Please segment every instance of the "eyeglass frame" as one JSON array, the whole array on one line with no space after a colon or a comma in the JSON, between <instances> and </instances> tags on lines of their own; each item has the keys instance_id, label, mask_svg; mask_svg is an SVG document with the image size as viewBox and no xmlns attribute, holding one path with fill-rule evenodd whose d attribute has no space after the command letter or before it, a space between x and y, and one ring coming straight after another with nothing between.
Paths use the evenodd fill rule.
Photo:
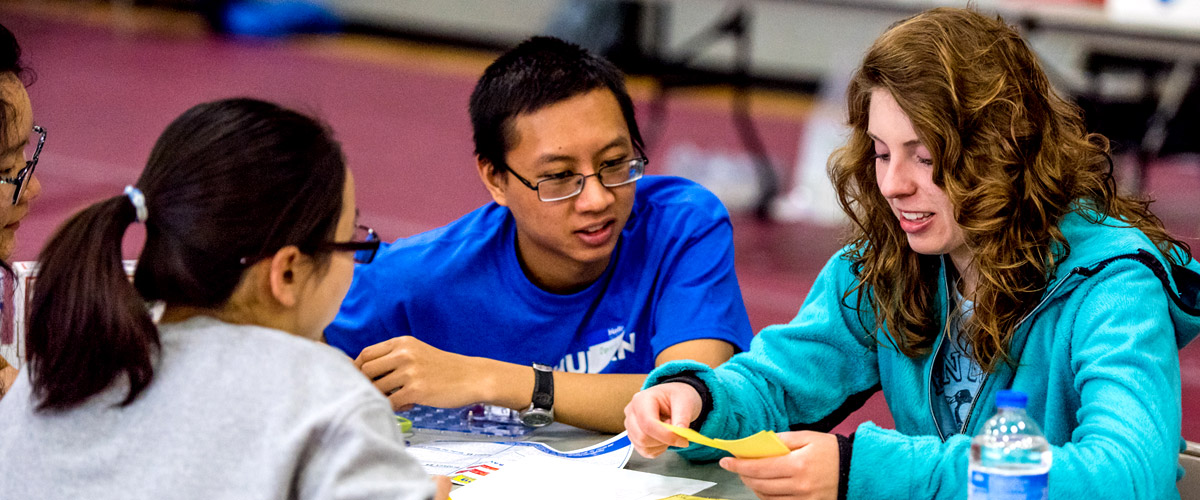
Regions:
<instances>
[{"instance_id":1,"label":"eyeglass frame","mask_svg":"<svg viewBox=\"0 0 1200 500\"><path fill-rule=\"evenodd\" d=\"M41 152L43 148L47 133L43 126L34 125L32 131L40 135L32 158L26 161L26 166L19 171L15 177L0 177L0 184L11 184L15 186L14 194L12 200L13 205L17 205L24 190L28 185L26 181L31 178L37 164Z\"/></svg>"},{"instance_id":2,"label":"eyeglass frame","mask_svg":"<svg viewBox=\"0 0 1200 500\"><path fill-rule=\"evenodd\" d=\"M515 172L511 167L506 164L499 165L505 170L509 172L523 184L530 189L538 193L539 200L547 203L560 201L572 198L579 195L583 190L589 177L597 177L602 186L609 188L631 184L644 177L645 168L649 161L644 155L627 160L621 160L620 162L602 167L592 174L585 175L576 173L569 176L543 179L533 183ZM580 178L577 190L569 195L548 200L542 198L542 194L539 188L542 183L552 181L559 181L572 178ZM610 168L623 166L628 168L636 162L640 162L640 170L637 177L612 185L604 184L600 179L601 172Z\"/></svg>"},{"instance_id":3,"label":"eyeglass frame","mask_svg":"<svg viewBox=\"0 0 1200 500\"><path fill-rule=\"evenodd\" d=\"M357 264L370 264L375 257L381 245L381 241L374 229L364 225L358 224L355 229L366 230L367 234L364 241L336 242L324 242L317 245L318 250L334 251L349 251L354 252L354 259ZM370 252L369 256L364 259L359 259L358 252Z\"/></svg>"},{"instance_id":4,"label":"eyeglass frame","mask_svg":"<svg viewBox=\"0 0 1200 500\"><path fill-rule=\"evenodd\" d=\"M353 256L356 264L370 264L374 259L381 245L381 241L374 229L360 224L355 226L356 230L361 229L366 230L367 234L365 241L358 241L340 242L330 241L318 243L315 249L318 251L332 251L330 252L343 251L354 252ZM238 261L243 265L248 265L259 260L266 258L268 256L261 256L257 257L243 257ZM369 256L364 259L358 258L358 252L365 252L370 251Z\"/></svg>"}]
</instances>

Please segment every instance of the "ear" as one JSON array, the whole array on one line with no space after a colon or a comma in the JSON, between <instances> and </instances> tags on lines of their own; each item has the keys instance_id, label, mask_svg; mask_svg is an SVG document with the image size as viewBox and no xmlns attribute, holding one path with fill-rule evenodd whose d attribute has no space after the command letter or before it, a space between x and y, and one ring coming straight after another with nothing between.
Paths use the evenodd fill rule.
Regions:
<instances>
[{"instance_id":1,"label":"ear","mask_svg":"<svg viewBox=\"0 0 1200 500\"><path fill-rule=\"evenodd\" d=\"M503 206L507 206L505 190L507 183L507 173L502 170L497 168L489 161L477 155L476 160L477 170L481 180L489 192L494 201L499 205Z\"/></svg>"},{"instance_id":2,"label":"ear","mask_svg":"<svg viewBox=\"0 0 1200 500\"><path fill-rule=\"evenodd\" d=\"M301 253L297 247L288 245L277 251L271 259L268 278L271 295L284 307L293 307L298 303L300 296L300 287L303 282L303 273L307 271L302 268L307 261L307 256Z\"/></svg>"}]
</instances>

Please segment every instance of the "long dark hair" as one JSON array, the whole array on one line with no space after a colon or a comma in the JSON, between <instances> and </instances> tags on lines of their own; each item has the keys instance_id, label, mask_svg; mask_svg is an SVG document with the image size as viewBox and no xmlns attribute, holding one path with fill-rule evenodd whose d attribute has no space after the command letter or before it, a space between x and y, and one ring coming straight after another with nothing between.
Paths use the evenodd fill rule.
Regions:
<instances>
[{"instance_id":1,"label":"long dark hair","mask_svg":"<svg viewBox=\"0 0 1200 500\"><path fill-rule=\"evenodd\" d=\"M146 310L145 301L162 301L171 306L220 307L230 298L246 267L242 260L267 255L292 244L304 252L316 255L319 244L333 236L341 211L345 169L342 151L327 128L314 119L268 102L250 99L228 99L194 106L170 124L159 138L136 185L144 193L147 210L146 239L131 286L121 265L121 239L137 214L128 197L120 195L92 205L65 222L42 251L27 333L27 353L38 410L70 409L115 383L128 380L128 393L122 404L130 404L151 383L159 341L158 332ZM319 261L328 264L328 254Z\"/></svg>"}]
</instances>

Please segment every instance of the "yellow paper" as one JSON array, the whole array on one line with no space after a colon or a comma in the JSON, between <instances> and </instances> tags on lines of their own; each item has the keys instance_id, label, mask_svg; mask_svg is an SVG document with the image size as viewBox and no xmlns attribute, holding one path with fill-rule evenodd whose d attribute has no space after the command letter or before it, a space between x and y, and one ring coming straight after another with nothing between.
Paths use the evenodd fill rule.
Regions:
<instances>
[{"instance_id":1,"label":"yellow paper","mask_svg":"<svg viewBox=\"0 0 1200 500\"><path fill-rule=\"evenodd\" d=\"M773 431L765 430L745 438L734 440L711 439L691 429L678 427L664 422L659 422L665 427L678 435L687 439L691 442L727 451L739 458L761 458L785 455L790 452L789 448L783 443Z\"/></svg>"}]
</instances>

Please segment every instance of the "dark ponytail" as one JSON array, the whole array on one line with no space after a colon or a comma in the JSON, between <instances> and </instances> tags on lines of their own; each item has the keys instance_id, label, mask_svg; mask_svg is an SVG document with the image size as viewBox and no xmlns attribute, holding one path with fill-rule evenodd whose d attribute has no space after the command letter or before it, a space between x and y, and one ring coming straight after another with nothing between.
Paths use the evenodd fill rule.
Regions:
<instances>
[{"instance_id":1,"label":"dark ponytail","mask_svg":"<svg viewBox=\"0 0 1200 500\"><path fill-rule=\"evenodd\" d=\"M331 239L341 214L345 167L342 151L327 128L312 118L258 99L229 99L194 106L170 124L157 141L136 187L144 193L146 238L131 287L121 264L121 238L138 214L125 195L97 203L70 219L42 251L27 333L26 348L38 410L69 409L116 383L129 382L124 404L132 403L152 381L160 340L145 307L145 301L163 301L166 305L217 309L228 303L248 264L290 245L317 257L319 266L328 263L329 255L318 252L322 243Z\"/></svg>"},{"instance_id":2,"label":"dark ponytail","mask_svg":"<svg viewBox=\"0 0 1200 500\"><path fill-rule=\"evenodd\" d=\"M134 209L127 197L120 196L96 204L75 215L60 228L40 254L38 275L32 300L26 342L27 354L39 409L58 409L70 407L103 390L122 375L127 377L129 392L123 404L131 402L150 382L153 374L153 356L159 345L157 331L146 310L144 301L127 278L121 260L121 240L129 224L134 221Z\"/></svg>"}]
</instances>

